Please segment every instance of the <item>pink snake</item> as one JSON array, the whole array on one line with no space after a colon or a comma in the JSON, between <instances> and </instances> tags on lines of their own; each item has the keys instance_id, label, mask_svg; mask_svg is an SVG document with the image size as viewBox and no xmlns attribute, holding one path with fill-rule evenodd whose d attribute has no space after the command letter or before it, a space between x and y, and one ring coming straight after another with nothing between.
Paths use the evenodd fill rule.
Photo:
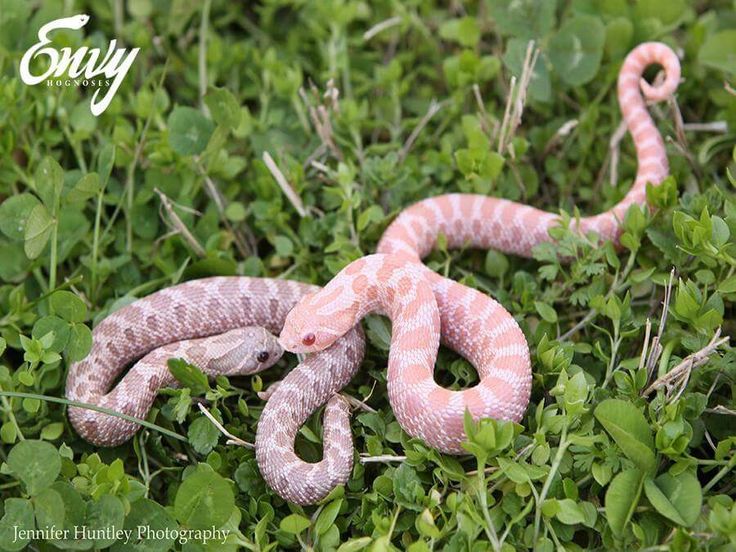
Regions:
<instances>
[{"instance_id":1,"label":"pink snake","mask_svg":"<svg viewBox=\"0 0 736 552\"><path fill-rule=\"evenodd\" d=\"M174 385L175 381L167 365L168 358L181 358L200 367L208 376L255 374L271 366L281 358L283 351L274 336L280 331L287 314L300 298L319 289L315 286L286 280L239 277L213 277L188 282L164 289L132 303L109 315L94 329L92 350L86 358L70 367L66 383L66 396L71 400L95 405L137 418L145 418L161 388ZM78 433L89 442L99 446L115 446L129 440L140 428L137 423L89 409L69 407L69 418ZM361 328L355 328L328 350L309 358L292 372L354 374L364 355L364 340ZM112 385L128 364L140 358L111 390ZM287 381L281 393L290 389Z\"/></svg>"},{"instance_id":2,"label":"pink snake","mask_svg":"<svg viewBox=\"0 0 736 552\"><path fill-rule=\"evenodd\" d=\"M113 391L115 399L105 399L108 388L127 363L161 345L252 325L281 333L279 345L292 352L314 353L287 375L269 399L259 421L256 439L256 456L265 481L284 498L301 505L316 502L350 477L353 456L347 405L336 393L350 381L363 357L363 342L358 323L368 312L387 314L394 323L387 374L389 399L399 423L407 433L446 453L462 454L464 412L468 409L473 416L520 421L528 404L531 384L531 366L526 339L511 314L493 299L430 271L420 260L432 250L440 233L445 234L449 248L467 247L491 248L528 257L536 244L552 241L548 232L561 221L557 215L511 201L470 194L451 194L423 200L403 211L387 229L378 246L378 253L353 261L322 289L278 280L260 280L289 286L289 299L273 311L244 312L236 307L239 292L250 298L249 310L261 299L248 288L251 278L218 278L196 281L164 290L125 308L129 309L160 294L162 302L147 305L161 315L155 332L145 327L144 316L114 313L95 329L95 344L88 358L70 368L67 395L86 402L112 401L111 408L143 416L151 405L135 410L142 381L150 386L147 397L167 381L149 364L145 373L156 373L155 383L126 376L136 383ZM624 119L635 144L638 161L637 177L624 199L607 212L572 223L579 232L596 232L602 240L618 240L625 211L633 204L646 204L646 183L657 185L669 174L664 143L646 108L645 100L661 101L673 94L680 80L679 61L670 48L660 43L644 43L633 50L625 60L618 77L618 95ZM450 391L437 385L432 375L440 340L475 365L480 377L479 385L463 391ZM103 414L70 407L70 420L84 438L101 445L119 443L130 437L136 428ZM315 465L303 461L294 454L294 440L301 424L325 402L324 459ZM200 298L189 296L189 285L211 299L220 296L226 286L223 281L240 282L242 289L229 288L227 299L203 311ZM663 66L666 80L655 87L642 78L644 69L653 63ZM263 335L254 347L270 346L279 357L282 351ZM159 371L163 357L182 355L175 344L169 353L154 358ZM226 338L226 351L219 349L214 358L220 358L238 345ZM242 369L249 373L267 367L250 365ZM165 304L178 294L176 308ZM188 323L177 322L183 312ZM273 301L280 292L271 288ZM207 365L208 359L191 358ZM206 345L207 341L187 345Z\"/></svg>"}]
</instances>

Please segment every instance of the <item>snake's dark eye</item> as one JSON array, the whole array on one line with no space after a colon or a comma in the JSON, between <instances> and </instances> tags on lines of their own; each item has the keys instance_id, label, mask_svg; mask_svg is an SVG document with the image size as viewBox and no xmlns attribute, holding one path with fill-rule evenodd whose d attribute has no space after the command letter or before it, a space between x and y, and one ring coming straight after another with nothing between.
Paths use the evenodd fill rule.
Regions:
<instances>
[{"instance_id":1,"label":"snake's dark eye","mask_svg":"<svg viewBox=\"0 0 736 552\"><path fill-rule=\"evenodd\" d=\"M316 336L312 333L307 333L309 334L304 335L302 339L302 342L304 346L310 346L314 344L316 340Z\"/></svg>"},{"instance_id":2,"label":"snake's dark eye","mask_svg":"<svg viewBox=\"0 0 736 552\"><path fill-rule=\"evenodd\" d=\"M269 355L270 356L268 351L262 351L258 353L257 358L258 362L261 363L265 362L269 359Z\"/></svg>"}]
</instances>

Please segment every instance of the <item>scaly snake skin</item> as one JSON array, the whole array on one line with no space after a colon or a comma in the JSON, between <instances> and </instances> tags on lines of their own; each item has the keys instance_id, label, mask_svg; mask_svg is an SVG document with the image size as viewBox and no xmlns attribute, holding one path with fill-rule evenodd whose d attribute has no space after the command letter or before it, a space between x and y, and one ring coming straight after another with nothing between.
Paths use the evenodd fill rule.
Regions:
<instances>
[{"instance_id":1,"label":"scaly snake skin","mask_svg":"<svg viewBox=\"0 0 736 552\"><path fill-rule=\"evenodd\" d=\"M262 414L256 438L256 455L265 480L283 497L301 505L316 502L349 477L353 455L347 405L336 393L350 381L363 358L364 344L358 321L370 311L388 315L394 321L388 372L389 399L403 430L444 452L459 454L464 436L462 421L466 408L475 416L520 421L528 403L531 383L530 359L526 341L514 318L494 300L481 293L438 275L420 263L443 233L450 248L470 246L529 256L534 245L551 240L549 230L560 223L559 216L511 201L470 194L451 194L424 200L403 211L389 227L378 245L378 254L359 259L342 270L324 289L288 281L245 278L213 278L195 281L160 291L112 314L95 329L93 350L88 357L70 368L67 384L68 398L101 405L138 417L144 417L160 387L172 383L164 359L183 356L211 375L252 373L267 368L281 356L281 347L294 352L320 352L309 356L285 378L270 398ZM630 204L645 204L646 183L658 184L669 174L664 143L646 109L645 99L659 102L675 92L680 78L679 60L667 45L648 42L635 48L625 59L618 78L618 95L624 119L636 146L638 169L634 184L623 200L607 212L572 223L581 232L596 232L602 240L618 240L622 221ZM133 423L84 409L69 408L71 422L84 438L99 445L114 445L126 440L138 429ZM434 382L433 371L440 340L475 365L481 383L462 392L443 389ZM301 424L325 402L323 462L308 464L294 454L294 440ZM656 62L665 70L665 81L654 87L641 78L645 67ZM109 394L108 389L127 363L147 354ZM258 362L258 352L270 352L267 362ZM281 335L278 343L259 327ZM231 331L200 342L195 338Z\"/></svg>"},{"instance_id":2,"label":"scaly snake skin","mask_svg":"<svg viewBox=\"0 0 736 552\"><path fill-rule=\"evenodd\" d=\"M462 453L464 412L468 410L475 418L484 417L520 421L527 406L531 384L530 358L525 338L512 315L490 297L436 274L420 262L435 246L439 233L445 234L448 248L491 248L528 257L536 244L552 241L548 231L561 223L560 216L512 201L470 194L449 194L423 200L403 211L384 233L377 248L379 254L361 258L348 265L318 293L305 297L289 314L280 338L281 345L291 352L316 352L325 349L369 312L390 316L393 330L388 365L388 396L398 422L409 435L420 438L440 451L455 454ZM595 232L601 240L618 240L624 215L632 204L646 204L646 183L657 185L668 175L668 164L663 141L647 110L643 94L650 102L666 99L676 91L680 77L679 60L668 46L658 43L645 43L637 47L626 57L618 78L618 95L623 117L636 147L638 166L635 182L624 198L609 211L572 222L573 228L583 233ZM440 330L443 343L468 359L478 370L480 382L474 388L453 392L438 386L433 376ZM665 82L653 87L642 78L644 68L657 62L665 69ZM434 293L429 295L419 279L424 281Z\"/></svg>"},{"instance_id":3,"label":"scaly snake skin","mask_svg":"<svg viewBox=\"0 0 736 552\"><path fill-rule=\"evenodd\" d=\"M92 350L86 358L70 367L66 384L66 398L103 407L138 418L145 418L160 388L175 384L166 362L170 358L182 358L198 366L209 376L254 374L274 364L283 353L274 335L280 331L287 314L300 298L319 289L315 286L284 280L241 277L213 277L188 282L159 291L118 310L106 318L94 329ZM79 434L91 443L101 446L114 446L125 442L139 429L139 425L121 418L82 408L69 407L69 419ZM362 331L358 328L337 342L333 348L312 357L296 368L294 372L322 370L353 374L362 362L364 347ZM112 385L128 364L142 357L112 389ZM280 395L288 394L291 379L281 385ZM344 410L338 405L333 408L337 412ZM281 434L274 430L274 440Z\"/></svg>"}]
</instances>

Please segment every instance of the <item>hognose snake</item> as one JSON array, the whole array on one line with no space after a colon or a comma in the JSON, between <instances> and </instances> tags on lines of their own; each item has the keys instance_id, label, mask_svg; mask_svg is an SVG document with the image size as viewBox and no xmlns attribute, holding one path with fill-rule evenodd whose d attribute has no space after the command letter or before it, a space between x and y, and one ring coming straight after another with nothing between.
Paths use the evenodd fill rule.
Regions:
<instances>
[{"instance_id":1,"label":"hognose snake","mask_svg":"<svg viewBox=\"0 0 736 552\"><path fill-rule=\"evenodd\" d=\"M348 478L352 467L352 448L347 405L336 393L349 382L362 361L364 345L358 321L369 312L387 314L393 323L388 372L389 401L403 430L446 453L461 453L463 415L467 408L475 417L487 416L520 421L529 400L532 373L526 340L514 318L493 299L430 271L420 261L435 246L439 233L446 235L448 248L470 246L529 256L534 245L550 240L549 229L559 224L559 216L511 201L470 194L450 194L421 201L402 212L384 233L376 253L349 264L323 289L284 280L220 277L198 280L165 289L113 313L95 328L93 349L86 359L70 367L67 382L67 398L101 405L138 417L144 417L160 387L173 383L164 359L179 356L199 365L207 374L251 374L268 367L281 357L282 347L293 352L313 352L283 380L266 404L257 428L256 455L264 478L282 496L301 505L315 502ZM602 240L616 240L621 231L621 223L629 205L646 203L646 183L659 184L669 173L664 143L647 110L645 100L661 101L675 92L680 78L679 60L668 46L658 43L645 43L634 49L625 60L618 77L618 95L622 113L637 150L638 166L635 182L622 201L607 212L572 222L580 232L596 232ZM69 408L70 419L80 435L95 444L109 446L125 441L138 429L128 421L84 409ZM480 384L464 391L450 391L437 385L432 378L439 340L469 360L479 372ZM326 402L323 461L313 465L300 460L293 451L296 432L313 411ZM644 69L655 62L663 67L666 79L655 87L642 78ZM110 393L109 388L128 363L146 354ZM282 331L278 342L270 335ZM225 332L224 336L198 339Z\"/></svg>"}]
</instances>

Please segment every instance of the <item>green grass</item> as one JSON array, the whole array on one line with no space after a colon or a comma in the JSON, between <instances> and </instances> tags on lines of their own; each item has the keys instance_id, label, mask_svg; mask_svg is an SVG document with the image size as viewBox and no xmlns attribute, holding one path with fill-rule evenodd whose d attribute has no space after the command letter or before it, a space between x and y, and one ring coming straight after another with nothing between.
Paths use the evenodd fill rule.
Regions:
<instances>
[{"instance_id":1,"label":"green grass","mask_svg":"<svg viewBox=\"0 0 736 552\"><path fill-rule=\"evenodd\" d=\"M736 356L725 336L733 335L736 291L735 95L729 85L736 70L736 13L733 3L674 0L537 2L531 0L460 3L357 1L239 3L132 0L106 3L3 0L0 6L0 264L0 548L19 551L27 541L13 542L13 526L219 528L229 530L228 545L159 539L146 550L412 550L729 550L736 546L736 425ZM90 350L92 327L114 309L153 291L194 277L228 274L290 278L323 284L350 261L374 251L379 236L397 213L418 199L451 191L484 193L571 214L602 212L627 192L637 165L629 137L609 148L621 119L615 94L616 74L627 51L644 40L663 40L682 54L683 80L675 102L650 108L666 140L673 178L649 194L652 211L630 210L620 252L557 229L558 245L538 248L533 261L486 251L435 251L426 262L431 268L499 299L522 325L533 355L533 397L522 424L468 423L468 456L444 456L401 433L387 401L385 379L389 326L375 317L366 323L369 346L364 366L346 391L376 410L355 412L351 427L360 456L349 483L318 506L303 509L287 504L266 488L250 448L230 444L198 407L199 402L237 438L252 443L262 403L255 394L295 364L293 357L258 377L203 384L194 376L180 389L162 392L144 430L122 447L98 450L78 438L66 419L63 389L67 366ZM55 32L55 46L107 48L109 39L141 50L113 103L98 119L88 111L92 90L24 85L17 66L43 23L79 13L91 14L84 30ZM464 360L442 349L437 380L455 389L472 385L478 376ZM504 118L509 97L517 98L530 39L540 49L520 119ZM320 417L316 414L302 430L296 448L308 461L320 458ZM55 541L57 548L132 550L124 541Z\"/></svg>"}]
</instances>

